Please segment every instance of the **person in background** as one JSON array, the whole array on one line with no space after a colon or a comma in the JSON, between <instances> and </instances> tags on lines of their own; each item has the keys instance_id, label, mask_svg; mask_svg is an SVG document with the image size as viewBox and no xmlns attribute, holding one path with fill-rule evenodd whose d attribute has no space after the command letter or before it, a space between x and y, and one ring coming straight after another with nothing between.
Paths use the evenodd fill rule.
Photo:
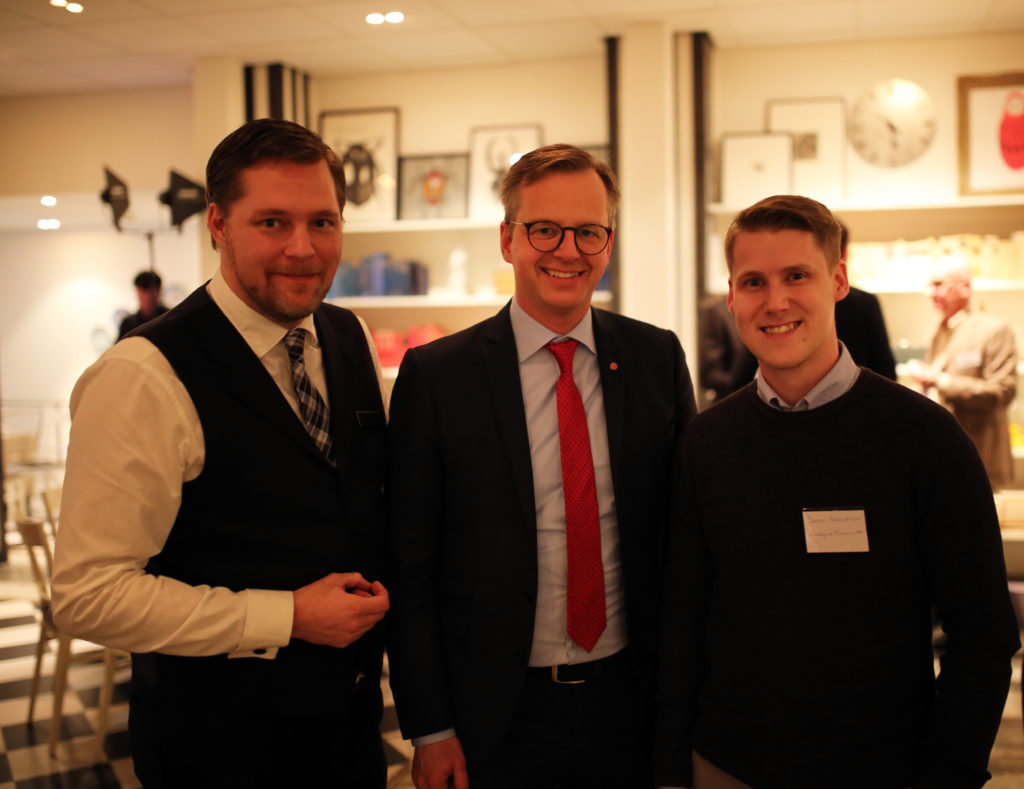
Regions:
<instances>
[{"instance_id":1,"label":"person in background","mask_svg":"<svg viewBox=\"0 0 1024 789\"><path fill-rule=\"evenodd\" d=\"M896 365L879 300L874 294L850 286L848 294L835 305L835 320L838 339L844 343L856 363L892 380L897 380ZM848 261L849 230L840 221L841 235L841 260Z\"/></svg>"},{"instance_id":2,"label":"person in background","mask_svg":"<svg viewBox=\"0 0 1024 789\"><path fill-rule=\"evenodd\" d=\"M924 363L912 367L912 375L923 391L951 411L974 442L984 463L993 488L998 489L1013 480L1013 460L1010 440L1008 409L1016 394L1017 378L1017 354L1013 332L1004 321L971 308L972 291L970 268L955 262L937 270L930 284L931 298L942 319L933 336Z\"/></svg>"},{"instance_id":3,"label":"person in background","mask_svg":"<svg viewBox=\"0 0 1024 789\"><path fill-rule=\"evenodd\" d=\"M72 425L53 579L54 619L62 632L133 652L129 727L136 773L145 787L220 787L348 786L384 789L387 770L379 734L383 635L378 625L390 604L382 583L386 426L378 366L364 325L349 311L321 303L339 263L345 190L342 164L320 137L295 123L263 119L245 124L220 141L207 166L208 226L221 263L215 277L170 311L115 345L82 375L71 396Z\"/></svg>"},{"instance_id":4,"label":"person in background","mask_svg":"<svg viewBox=\"0 0 1024 789\"><path fill-rule=\"evenodd\" d=\"M148 321L165 313L169 310L161 301L162 279L155 271L142 271L135 278L133 282L136 289L139 306L138 311L125 317L121 322L118 335L118 340Z\"/></svg>"},{"instance_id":5,"label":"person in background","mask_svg":"<svg viewBox=\"0 0 1024 789\"><path fill-rule=\"evenodd\" d=\"M583 149L554 144L528 153L509 169L502 186L501 252L515 273L514 298L499 314L461 332L406 351L392 395L390 432L389 536L392 603L388 648L391 683L401 730L414 743L413 777L417 788L617 789L652 786L653 691L661 575L672 480L669 474L675 445L696 410L692 385L679 340L672 332L590 306L593 293L609 261L619 194L613 172Z\"/></svg>"},{"instance_id":6,"label":"person in background","mask_svg":"<svg viewBox=\"0 0 1024 789\"><path fill-rule=\"evenodd\" d=\"M659 786L704 789L904 789L912 787L981 787L1002 713L1020 638L1009 596L999 526L985 470L972 443L947 411L919 394L857 365L835 332L834 307L848 292L846 267L840 256L840 227L826 206L804 197L775 195L739 212L725 236L730 306L743 339L760 363L755 382L693 419L676 462L677 485L663 598L657 746ZM933 669L933 607L947 637L938 678Z\"/></svg>"},{"instance_id":7,"label":"person in background","mask_svg":"<svg viewBox=\"0 0 1024 789\"><path fill-rule=\"evenodd\" d=\"M726 297L716 299L701 310L699 324L699 381L708 401L713 403L723 399L752 380L757 368L757 361L743 343L736 328L735 320L728 307Z\"/></svg>"}]
</instances>

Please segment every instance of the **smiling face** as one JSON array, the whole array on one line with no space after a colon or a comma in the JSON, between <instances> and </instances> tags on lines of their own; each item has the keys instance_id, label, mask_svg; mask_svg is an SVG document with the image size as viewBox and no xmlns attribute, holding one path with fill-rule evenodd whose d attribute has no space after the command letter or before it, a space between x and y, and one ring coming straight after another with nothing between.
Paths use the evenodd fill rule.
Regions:
<instances>
[{"instance_id":1,"label":"smiling face","mask_svg":"<svg viewBox=\"0 0 1024 789\"><path fill-rule=\"evenodd\" d=\"M317 308L329 289L341 257L341 215L334 182L326 163L302 164L282 161L259 163L241 172L242 195L229 205L225 214L215 202L208 207L208 224L213 238L221 253L221 271L229 287L250 307L281 326L291 329Z\"/></svg>"},{"instance_id":2,"label":"smiling face","mask_svg":"<svg viewBox=\"0 0 1024 789\"><path fill-rule=\"evenodd\" d=\"M766 381L788 403L795 404L825 376L839 358L833 306L849 292L845 263L839 261L831 271L824 255L811 232L792 229L742 232L735 238L728 301L730 310L734 313L741 338L758 360Z\"/></svg>"},{"instance_id":3,"label":"smiling face","mask_svg":"<svg viewBox=\"0 0 1024 789\"><path fill-rule=\"evenodd\" d=\"M552 331L564 334L580 321L589 308L593 292L608 265L613 237L603 251L594 255L583 255L576 248L573 231L566 231L560 245L552 252L539 252L531 246L524 227L503 222L501 226L501 248L504 259L514 268L516 301L526 313ZM594 169L575 172L554 172L520 188L518 209L513 221L528 223L545 220L564 226L578 227L587 224L608 225L609 221L606 187Z\"/></svg>"}]
</instances>

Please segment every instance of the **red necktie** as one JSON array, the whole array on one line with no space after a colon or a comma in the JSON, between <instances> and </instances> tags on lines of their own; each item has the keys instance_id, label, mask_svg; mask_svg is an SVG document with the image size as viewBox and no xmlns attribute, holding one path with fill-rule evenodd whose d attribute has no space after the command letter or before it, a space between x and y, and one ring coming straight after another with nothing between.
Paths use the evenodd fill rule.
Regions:
<instances>
[{"instance_id":1,"label":"red necktie","mask_svg":"<svg viewBox=\"0 0 1024 789\"><path fill-rule=\"evenodd\" d=\"M605 595L601 548L601 538L594 472L586 415L581 397L573 378L573 356L578 343L571 339L561 343L548 343L547 347L555 357L561 370L556 389L564 500L565 504L568 569L567 599L569 636L585 651L591 652L606 626Z\"/></svg>"}]
</instances>

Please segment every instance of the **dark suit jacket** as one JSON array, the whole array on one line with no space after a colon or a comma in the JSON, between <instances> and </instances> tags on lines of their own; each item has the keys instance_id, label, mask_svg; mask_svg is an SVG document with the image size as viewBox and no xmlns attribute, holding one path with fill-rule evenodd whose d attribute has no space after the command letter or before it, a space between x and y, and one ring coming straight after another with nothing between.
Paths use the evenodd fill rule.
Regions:
<instances>
[{"instance_id":1,"label":"dark suit jacket","mask_svg":"<svg viewBox=\"0 0 1024 789\"><path fill-rule=\"evenodd\" d=\"M537 588L537 538L532 467L515 343L507 305L499 314L464 331L406 352L393 393L390 425L389 524L390 586L389 663L400 724L405 737L417 737L455 726L471 769L487 758L501 738L520 695L532 642ZM661 569L669 507L670 471L673 448L696 409L692 386L679 341L671 332L595 308L593 320L602 385L619 532L629 645L639 676L652 688L655 669Z\"/></svg>"},{"instance_id":2,"label":"dark suit jacket","mask_svg":"<svg viewBox=\"0 0 1024 789\"><path fill-rule=\"evenodd\" d=\"M894 358L879 301L874 294L851 287L846 298L836 303L835 318L838 338L844 343L857 364L895 381L897 377Z\"/></svg>"}]
</instances>

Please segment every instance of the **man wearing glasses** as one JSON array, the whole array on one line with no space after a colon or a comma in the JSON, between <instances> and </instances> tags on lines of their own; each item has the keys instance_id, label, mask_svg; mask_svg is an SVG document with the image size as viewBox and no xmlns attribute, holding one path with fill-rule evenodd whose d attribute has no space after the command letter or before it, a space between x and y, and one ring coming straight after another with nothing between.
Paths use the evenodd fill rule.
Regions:
<instances>
[{"instance_id":1,"label":"man wearing glasses","mask_svg":"<svg viewBox=\"0 0 1024 789\"><path fill-rule=\"evenodd\" d=\"M391 678L402 732L416 747L413 772L416 787L627 787L652 785L651 718L660 563L667 526L672 448L695 411L691 379L675 334L591 306L592 295L609 262L619 193L611 169L576 147L554 144L524 155L509 171L501 188L506 220L500 226L502 256L514 268L515 296L500 313L478 325L405 354L391 406L390 544L392 605L389 644Z\"/></svg>"}]
</instances>

